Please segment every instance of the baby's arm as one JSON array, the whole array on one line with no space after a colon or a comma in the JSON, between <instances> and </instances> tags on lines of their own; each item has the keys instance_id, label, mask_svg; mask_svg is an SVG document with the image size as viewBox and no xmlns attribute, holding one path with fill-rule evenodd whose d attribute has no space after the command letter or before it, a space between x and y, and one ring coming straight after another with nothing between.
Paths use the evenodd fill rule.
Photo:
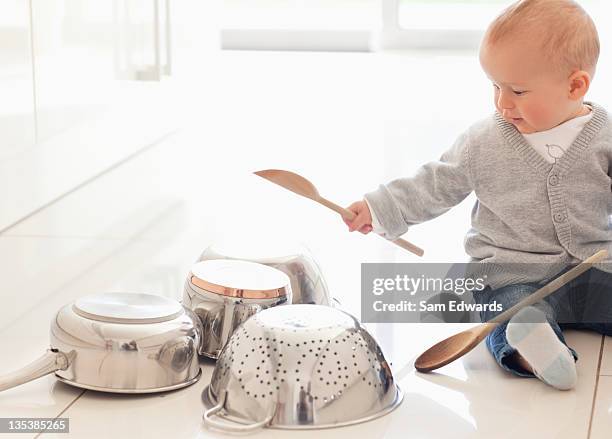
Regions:
<instances>
[{"instance_id":1,"label":"baby's arm","mask_svg":"<svg viewBox=\"0 0 612 439\"><path fill-rule=\"evenodd\" d=\"M444 213L467 197L473 191L473 180L470 172L469 159L469 147L467 134L463 134L457 140L453 146L441 156L440 160L428 163L419 168L413 176L394 180L386 185L381 185L378 190L365 195L365 201L354 203L348 208L357 214L352 230L359 230L366 233L372 228L372 215L377 218L380 226L375 231L390 239L394 239L405 233L409 226L432 219ZM356 205L363 210L367 210L367 214L350 209Z\"/></svg>"}]
</instances>

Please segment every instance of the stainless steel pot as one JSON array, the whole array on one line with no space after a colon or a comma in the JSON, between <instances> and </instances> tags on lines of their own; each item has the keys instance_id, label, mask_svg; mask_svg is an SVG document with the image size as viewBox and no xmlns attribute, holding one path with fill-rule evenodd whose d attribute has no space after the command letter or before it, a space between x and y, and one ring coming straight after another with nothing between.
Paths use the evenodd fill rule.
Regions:
<instances>
[{"instance_id":1,"label":"stainless steel pot","mask_svg":"<svg viewBox=\"0 0 612 439\"><path fill-rule=\"evenodd\" d=\"M44 356L17 372L0 377L0 391L4 390L54 372L58 380L77 387L100 391L119 393L143 393L167 391L187 386L196 382L201 376L197 352L202 333L201 324L195 315L176 301L157 295L124 293L106 293L84 297L61 308L51 323L50 336L50 348Z\"/></svg>"},{"instance_id":2,"label":"stainless steel pot","mask_svg":"<svg viewBox=\"0 0 612 439\"><path fill-rule=\"evenodd\" d=\"M257 239L241 237L229 242L215 243L206 248L199 258L199 261L219 259L233 259L244 260L259 263L273 267L287 274L291 282L292 304L314 304L332 306L337 305L337 300L331 297L321 269L309 249L304 245L288 242L279 243L266 236Z\"/></svg>"},{"instance_id":3,"label":"stainless steel pot","mask_svg":"<svg viewBox=\"0 0 612 439\"><path fill-rule=\"evenodd\" d=\"M204 414L204 422L208 426L219 430L241 432L252 431L264 426L287 429L312 429L342 426L367 421L384 415L398 406L402 400L402 394L377 343L354 317L336 308L313 305L292 305L262 311L249 319L235 332L219 356L210 384L205 392L205 403L210 407Z\"/></svg>"},{"instance_id":4,"label":"stainless steel pot","mask_svg":"<svg viewBox=\"0 0 612 439\"><path fill-rule=\"evenodd\" d=\"M199 262L194 265L185 283L183 304L194 312L202 323L204 334L199 350L199 354L215 359L236 328L255 313L271 307L291 303L291 291L290 280L283 272L268 266L247 261L218 259Z\"/></svg>"}]
</instances>

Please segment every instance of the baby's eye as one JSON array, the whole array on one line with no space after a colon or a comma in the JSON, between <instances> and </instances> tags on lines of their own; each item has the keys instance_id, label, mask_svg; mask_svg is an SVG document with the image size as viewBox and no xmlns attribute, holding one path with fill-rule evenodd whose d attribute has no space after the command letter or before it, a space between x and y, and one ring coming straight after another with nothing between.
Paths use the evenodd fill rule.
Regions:
<instances>
[{"instance_id":1,"label":"baby's eye","mask_svg":"<svg viewBox=\"0 0 612 439\"><path fill-rule=\"evenodd\" d=\"M492 84L495 89L498 90L501 88L496 84Z\"/></svg>"},{"instance_id":2,"label":"baby's eye","mask_svg":"<svg viewBox=\"0 0 612 439\"><path fill-rule=\"evenodd\" d=\"M518 96L520 96L526 93L526 91L513 90L513 93Z\"/></svg>"}]
</instances>

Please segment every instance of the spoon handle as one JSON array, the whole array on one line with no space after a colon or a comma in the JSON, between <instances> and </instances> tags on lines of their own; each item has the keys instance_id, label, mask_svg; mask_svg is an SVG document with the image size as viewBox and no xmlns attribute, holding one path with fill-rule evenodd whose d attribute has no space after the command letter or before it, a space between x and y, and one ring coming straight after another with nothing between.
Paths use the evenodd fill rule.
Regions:
<instances>
[{"instance_id":1,"label":"spoon handle","mask_svg":"<svg viewBox=\"0 0 612 439\"><path fill-rule=\"evenodd\" d=\"M342 207L324 198L319 196L315 201L316 201L334 211L338 213L344 218L351 220L355 218L355 214L349 210ZM398 246L419 256L423 256L424 250L417 246L401 238L400 238L390 241Z\"/></svg>"},{"instance_id":2,"label":"spoon handle","mask_svg":"<svg viewBox=\"0 0 612 439\"><path fill-rule=\"evenodd\" d=\"M522 309L539 301L545 297L551 294L567 283L586 271L591 268L592 264L602 261L609 253L605 250L600 250L573 268L539 289L529 296L489 321L487 323L501 323L508 320Z\"/></svg>"}]
</instances>

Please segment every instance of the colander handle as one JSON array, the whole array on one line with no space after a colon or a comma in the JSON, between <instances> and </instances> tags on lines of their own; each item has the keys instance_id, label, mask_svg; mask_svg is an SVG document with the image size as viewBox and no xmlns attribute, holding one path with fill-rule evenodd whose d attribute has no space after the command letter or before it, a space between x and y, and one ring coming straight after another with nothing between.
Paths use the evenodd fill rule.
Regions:
<instances>
[{"instance_id":1,"label":"colander handle","mask_svg":"<svg viewBox=\"0 0 612 439\"><path fill-rule=\"evenodd\" d=\"M260 429L269 424L275 414L275 410L271 415L268 416L262 421L245 425L237 423L222 422L212 417L222 410L224 406L227 394L224 390L222 396L217 404L213 407L205 411L203 416L204 424L208 427L214 428L226 432L239 432L237 433L251 432Z\"/></svg>"}]
</instances>

